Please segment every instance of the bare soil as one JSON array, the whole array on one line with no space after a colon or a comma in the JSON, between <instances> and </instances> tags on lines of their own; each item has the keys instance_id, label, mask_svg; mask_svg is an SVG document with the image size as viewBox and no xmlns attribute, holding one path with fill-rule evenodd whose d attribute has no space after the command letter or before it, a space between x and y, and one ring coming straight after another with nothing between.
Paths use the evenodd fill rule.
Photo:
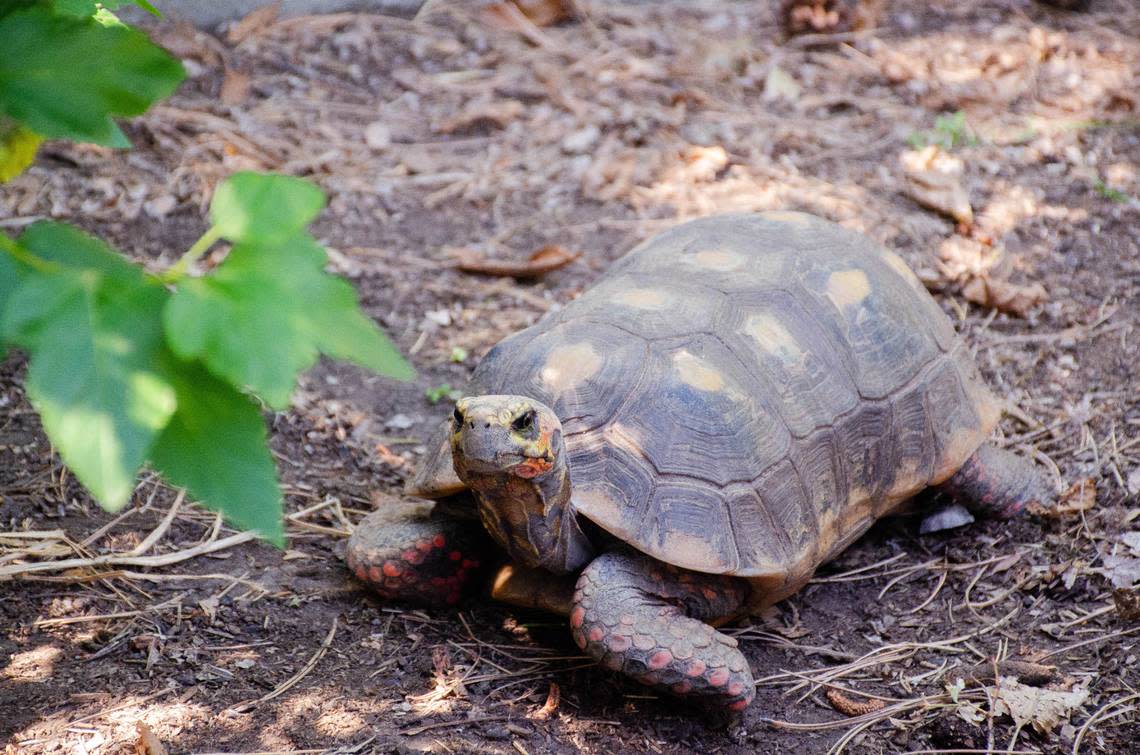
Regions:
<instances>
[{"instance_id":1,"label":"bare soil","mask_svg":"<svg viewBox=\"0 0 1140 755\"><path fill-rule=\"evenodd\" d=\"M154 737L171 752L478 752L509 753L1140 752L1137 594L1140 506L1140 178L1140 9L1130 0L1094 0L1088 13L1066 13L1023 0L865 3L863 28L831 38L783 39L772 2L580 3L580 18L558 26L509 28L458 3L432 2L418 21L352 14L246 24L215 36L158 22L152 34L186 61L192 76L176 95L127 127L136 149L123 153L53 142L28 173L0 189L0 222L9 233L44 216L75 222L155 267L169 264L205 229L204 210L216 181L239 168L274 170L311 178L332 197L315 230L372 314L420 370L416 382L400 385L341 364L323 363L304 377L292 411L267 416L291 516L286 552L249 541L161 568L127 565L38 572L0 583L0 741L18 753L158 752ZM924 537L906 516L880 523L794 597L734 629L759 681L757 701L730 731L706 726L683 701L660 699L582 659L560 619L501 606L477 596L453 612L382 604L351 579L340 560L350 524L397 492L424 452L423 440L449 407L424 395L444 385L459 389L479 357L501 338L575 297L635 242L684 219L722 211L806 209L865 232L900 252L928 285L973 348L985 377L1010 406L997 440L1037 459L1052 475L1061 503L1011 523L988 522ZM147 475L123 515L103 513L55 457L21 388L24 365L16 354L0 367L0 566L127 552L144 543L148 555L171 554L231 534L209 512L184 503L158 542L142 543L172 507L176 494ZM911 139L936 137L935 118L962 110L968 125L952 148L976 219L970 228L918 204L908 193L899 158ZM453 268L456 248L518 262L548 243L582 256L532 283L466 274ZM1014 722L1001 703L1019 690L1035 696ZM1004 293L1029 296L1024 317L998 310Z\"/></svg>"}]
</instances>

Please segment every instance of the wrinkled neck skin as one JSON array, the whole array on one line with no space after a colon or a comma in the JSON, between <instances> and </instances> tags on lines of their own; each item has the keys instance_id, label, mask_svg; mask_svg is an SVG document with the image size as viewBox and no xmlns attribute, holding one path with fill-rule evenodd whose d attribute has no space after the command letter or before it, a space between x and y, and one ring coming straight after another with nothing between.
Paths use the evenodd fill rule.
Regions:
<instances>
[{"instance_id":1,"label":"wrinkled neck skin","mask_svg":"<svg viewBox=\"0 0 1140 755\"><path fill-rule=\"evenodd\" d=\"M484 474L468 472L464 477L478 499L480 516L486 529L513 559L529 567L541 568L557 574L575 573L593 558L594 549L580 527L570 499L570 476L563 454L557 453L549 470L531 478L502 473Z\"/></svg>"}]
</instances>

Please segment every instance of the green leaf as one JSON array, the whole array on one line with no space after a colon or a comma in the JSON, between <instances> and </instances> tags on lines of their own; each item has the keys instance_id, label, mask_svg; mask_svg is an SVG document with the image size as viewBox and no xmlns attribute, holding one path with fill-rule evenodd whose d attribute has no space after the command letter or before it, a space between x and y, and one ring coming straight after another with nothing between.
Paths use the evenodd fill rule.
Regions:
<instances>
[{"instance_id":1,"label":"green leaf","mask_svg":"<svg viewBox=\"0 0 1140 755\"><path fill-rule=\"evenodd\" d=\"M381 374L400 380L412 380L415 375L414 370L379 327L359 309L355 289L345 281L327 274L306 277L302 282L309 283L299 293L304 301L312 304L311 318L307 324L307 332L322 353L331 357L353 362Z\"/></svg>"},{"instance_id":2,"label":"green leaf","mask_svg":"<svg viewBox=\"0 0 1140 755\"><path fill-rule=\"evenodd\" d=\"M243 529L254 529L275 545L283 546L282 501L273 461L268 448L265 424L258 408L251 399L207 372L199 364L180 362L170 355L166 359L168 375L175 388L178 407L169 423L159 436L149 455L151 462L172 484L186 488L192 496L211 509L221 512L234 525Z\"/></svg>"},{"instance_id":3,"label":"green leaf","mask_svg":"<svg viewBox=\"0 0 1140 755\"><path fill-rule=\"evenodd\" d=\"M125 27L104 27L91 20L55 15L44 6L36 6L0 17L0 47L5 51L0 58L0 111L23 122L34 131L49 138L66 138L118 147L125 140L110 116L133 116L144 112L153 102L170 94L185 75L180 63L136 30Z\"/></svg>"},{"instance_id":4,"label":"green leaf","mask_svg":"<svg viewBox=\"0 0 1140 755\"><path fill-rule=\"evenodd\" d=\"M176 409L173 386L155 368L156 357L164 349L160 317L169 293L147 280L139 270L131 277L112 266L79 265L47 271L27 270L6 306L4 328L9 339L28 350L29 362L26 384L29 397L41 416L45 431L76 476L104 506L114 511L126 503L135 485L135 477L152 443ZM30 252L47 257L37 244L52 233L37 236L30 231L19 240ZM98 242L87 237L87 246L76 258L92 255ZM64 257L67 250L51 249L53 255Z\"/></svg>"},{"instance_id":5,"label":"green leaf","mask_svg":"<svg viewBox=\"0 0 1140 755\"><path fill-rule=\"evenodd\" d=\"M30 225L19 238L20 245L41 259L77 270L91 270L133 284L141 282L144 276L140 268L133 264L102 241L67 224L49 221L41 221Z\"/></svg>"},{"instance_id":6,"label":"green leaf","mask_svg":"<svg viewBox=\"0 0 1140 755\"><path fill-rule=\"evenodd\" d=\"M93 16L99 10L98 6L107 11L113 11L125 5L134 5L141 8L151 14L160 17L159 11L150 3L145 0L54 0L53 7L61 14L83 17Z\"/></svg>"},{"instance_id":7,"label":"green leaf","mask_svg":"<svg viewBox=\"0 0 1140 755\"><path fill-rule=\"evenodd\" d=\"M4 243L11 241L5 236L0 238L0 362L6 357L5 338L5 326L4 313L12 294L20 282L21 268L3 249Z\"/></svg>"},{"instance_id":8,"label":"green leaf","mask_svg":"<svg viewBox=\"0 0 1140 755\"><path fill-rule=\"evenodd\" d=\"M20 174L33 162L39 145L42 141L42 137L23 126L0 115L0 182L5 182Z\"/></svg>"},{"instance_id":9,"label":"green leaf","mask_svg":"<svg viewBox=\"0 0 1140 755\"><path fill-rule=\"evenodd\" d=\"M302 231L319 213L325 205L325 195L319 188L303 180L287 176L243 171L232 175L218 186L211 202L210 218L222 236L235 242L251 242L267 246L285 241Z\"/></svg>"},{"instance_id":10,"label":"green leaf","mask_svg":"<svg viewBox=\"0 0 1140 755\"><path fill-rule=\"evenodd\" d=\"M277 409L286 407L298 374L315 362L320 351L401 378L411 377L412 370L372 322L359 311L352 287L322 270L326 260L324 250L305 234L271 247L238 243L219 267L208 277L183 280L164 311L164 321L169 345L183 359L201 358L212 372L237 386L248 387Z\"/></svg>"}]
</instances>

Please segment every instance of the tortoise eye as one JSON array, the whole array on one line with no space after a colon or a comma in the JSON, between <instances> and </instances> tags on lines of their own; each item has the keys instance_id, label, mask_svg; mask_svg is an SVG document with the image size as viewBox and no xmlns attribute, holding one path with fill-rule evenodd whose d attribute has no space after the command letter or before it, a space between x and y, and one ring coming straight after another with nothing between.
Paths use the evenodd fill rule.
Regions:
<instances>
[{"instance_id":1,"label":"tortoise eye","mask_svg":"<svg viewBox=\"0 0 1140 755\"><path fill-rule=\"evenodd\" d=\"M464 415L457 406L453 413L453 419L457 426L461 426L464 421Z\"/></svg>"},{"instance_id":2,"label":"tortoise eye","mask_svg":"<svg viewBox=\"0 0 1140 755\"><path fill-rule=\"evenodd\" d=\"M536 415L535 411L531 409L518 416L512 421L511 428L517 432L523 432L533 428Z\"/></svg>"}]
</instances>

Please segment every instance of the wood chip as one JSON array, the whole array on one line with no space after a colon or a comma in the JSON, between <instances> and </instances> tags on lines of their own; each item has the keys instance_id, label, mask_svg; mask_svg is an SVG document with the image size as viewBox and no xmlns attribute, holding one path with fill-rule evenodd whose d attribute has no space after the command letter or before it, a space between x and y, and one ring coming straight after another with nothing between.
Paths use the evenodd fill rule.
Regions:
<instances>
[{"instance_id":1,"label":"wood chip","mask_svg":"<svg viewBox=\"0 0 1140 755\"><path fill-rule=\"evenodd\" d=\"M1047 291L1041 283L1034 283L1027 285L1015 284L1009 281L985 276L974 276L962 288L962 294L968 300L979 305L1024 317L1035 307L1047 300Z\"/></svg>"},{"instance_id":2,"label":"wood chip","mask_svg":"<svg viewBox=\"0 0 1140 755\"><path fill-rule=\"evenodd\" d=\"M524 112L524 105L516 100L508 99L491 101L479 100L470 104L454 117L444 119L434 124L433 129L436 133L447 134L467 133L483 130L504 128Z\"/></svg>"},{"instance_id":3,"label":"wood chip","mask_svg":"<svg viewBox=\"0 0 1140 755\"><path fill-rule=\"evenodd\" d=\"M242 104L248 96L251 82L249 74L241 70L227 67L224 76L220 90L219 97L224 104L234 106Z\"/></svg>"},{"instance_id":4,"label":"wood chip","mask_svg":"<svg viewBox=\"0 0 1140 755\"><path fill-rule=\"evenodd\" d=\"M147 724L143 720L136 721L136 728L138 735L135 745L135 751L136 755L168 755L167 749Z\"/></svg>"},{"instance_id":5,"label":"wood chip","mask_svg":"<svg viewBox=\"0 0 1140 755\"><path fill-rule=\"evenodd\" d=\"M476 250L465 248L457 250L458 261L455 266L465 272L487 275L509 277L520 279L533 279L565 266L579 257L581 253L572 253L558 245L546 245L535 251L524 261L500 260L489 259Z\"/></svg>"}]
</instances>

